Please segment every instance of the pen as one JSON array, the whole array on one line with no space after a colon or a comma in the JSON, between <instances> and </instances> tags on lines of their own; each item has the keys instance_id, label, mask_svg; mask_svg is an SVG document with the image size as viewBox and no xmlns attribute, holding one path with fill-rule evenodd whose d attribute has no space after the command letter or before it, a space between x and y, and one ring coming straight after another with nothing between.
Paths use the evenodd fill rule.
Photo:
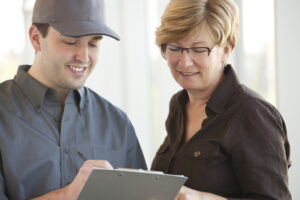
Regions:
<instances>
[{"instance_id":1,"label":"pen","mask_svg":"<svg viewBox=\"0 0 300 200\"><path fill-rule=\"evenodd\" d=\"M88 160L86 156L85 156L80 152L79 151L77 152L81 159L84 161Z\"/></svg>"}]
</instances>

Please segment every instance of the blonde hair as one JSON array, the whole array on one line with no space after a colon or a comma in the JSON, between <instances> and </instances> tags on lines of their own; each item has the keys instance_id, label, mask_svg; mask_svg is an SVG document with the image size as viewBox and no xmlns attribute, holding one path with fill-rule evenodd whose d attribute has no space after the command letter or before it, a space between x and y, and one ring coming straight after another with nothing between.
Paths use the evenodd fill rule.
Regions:
<instances>
[{"instance_id":1,"label":"blonde hair","mask_svg":"<svg viewBox=\"0 0 300 200\"><path fill-rule=\"evenodd\" d=\"M156 35L156 43L164 52L163 45L167 43L177 41L186 37L191 34L200 33L204 30L209 31L215 41L215 45L222 46L227 44L233 49L237 43L238 31L238 9L233 0L171 0L167 6L163 15L161 18L161 25L157 28Z\"/></svg>"}]
</instances>

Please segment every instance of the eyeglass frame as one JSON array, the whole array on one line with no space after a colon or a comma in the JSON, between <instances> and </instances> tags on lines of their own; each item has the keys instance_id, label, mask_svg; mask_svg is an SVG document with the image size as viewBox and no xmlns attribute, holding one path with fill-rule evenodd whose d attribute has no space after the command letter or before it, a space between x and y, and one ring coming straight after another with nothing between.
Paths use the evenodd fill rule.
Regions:
<instances>
[{"instance_id":1,"label":"eyeglass frame","mask_svg":"<svg viewBox=\"0 0 300 200\"><path fill-rule=\"evenodd\" d=\"M188 54L190 50L193 50L197 48L202 48L207 50L208 54L209 57L212 50L213 50L215 46L211 47L213 48L205 47L195 47L185 48L174 45L168 44L162 44L161 47L161 53L163 57L164 58L166 59L165 53L167 49L167 45L168 46L174 47L179 49L177 50L180 50L181 55L184 51L187 51Z\"/></svg>"}]
</instances>

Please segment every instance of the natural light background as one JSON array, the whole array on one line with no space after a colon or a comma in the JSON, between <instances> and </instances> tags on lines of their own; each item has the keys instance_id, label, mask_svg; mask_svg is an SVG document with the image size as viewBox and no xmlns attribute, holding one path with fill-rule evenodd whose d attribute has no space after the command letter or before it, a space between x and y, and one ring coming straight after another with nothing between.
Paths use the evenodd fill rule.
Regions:
<instances>
[{"instance_id":1,"label":"natural light background","mask_svg":"<svg viewBox=\"0 0 300 200\"><path fill-rule=\"evenodd\" d=\"M87 85L112 102L127 112L135 127L145 154L149 166L156 150L165 136L164 122L168 112L169 99L179 88L171 76L164 60L155 44L155 30L159 23L160 17L167 2L166 0L128 0L128 2L117 0L108 0L107 5L107 18L110 24L121 36L120 43L109 38L105 38L101 47L99 64L88 81ZM276 106L276 90L274 56L274 6L272 0L237 1L241 9L241 32L238 46L230 61L238 72L242 82L257 91ZM18 64L23 63L31 64L33 59L33 51L28 41L27 31L30 24L33 0L11 0L0 6L1 26L3 30L0 34L0 53L1 57L0 64L0 81L12 78L16 71Z\"/></svg>"},{"instance_id":2,"label":"natural light background","mask_svg":"<svg viewBox=\"0 0 300 200\"><path fill-rule=\"evenodd\" d=\"M245 69L242 75L243 81L248 84L255 90L261 94L276 106L276 93L275 70L274 29L274 7L273 0L244 0L242 3L242 18L241 25L243 29L242 32L242 43L244 48L245 54L243 57L244 62L241 67Z\"/></svg>"},{"instance_id":3,"label":"natural light background","mask_svg":"<svg viewBox=\"0 0 300 200\"><path fill-rule=\"evenodd\" d=\"M1 0L0 9L0 27L1 25L0 38L0 82L9 78L12 78L16 71L16 67L22 59L22 55L24 48L24 28L22 6L22 0L3 1Z\"/></svg>"},{"instance_id":4,"label":"natural light background","mask_svg":"<svg viewBox=\"0 0 300 200\"><path fill-rule=\"evenodd\" d=\"M155 45L155 30L159 23L160 17L168 0L106 0L107 20L109 24L121 37L120 43L110 38L105 38L101 46L99 63L88 81L87 86L92 88L98 93L125 111L131 120L136 130L149 167L157 149L162 142L166 134L164 124L168 111L168 105L170 98L179 88L171 76L165 62L162 58L158 49ZM237 72L242 82L258 92L275 106L279 108L278 99L278 78L275 53L276 42L275 25L275 8L273 0L236 0L240 8L241 25L239 43L230 60ZM27 30L30 24L32 7L34 0L0 0L0 82L13 78L19 64L31 64L34 57L34 52L29 43ZM290 140L294 142L295 131L290 136ZM291 119L287 124L295 124L295 119ZM294 193L300 198L300 193L294 189ZM291 2L299 2L296 0L291 0Z\"/></svg>"}]
</instances>

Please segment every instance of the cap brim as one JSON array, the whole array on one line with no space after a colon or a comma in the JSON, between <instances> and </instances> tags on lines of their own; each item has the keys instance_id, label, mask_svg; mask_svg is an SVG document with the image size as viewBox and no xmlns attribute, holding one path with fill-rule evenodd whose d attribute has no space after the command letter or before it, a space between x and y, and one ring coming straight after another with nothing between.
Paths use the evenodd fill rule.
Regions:
<instances>
[{"instance_id":1,"label":"cap brim","mask_svg":"<svg viewBox=\"0 0 300 200\"><path fill-rule=\"evenodd\" d=\"M50 25L63 35L72 37L76 37L88 35L97 35L97 34L111 37L117 40L120 40L120 36L107 26L103 24L101 25L94 25L96 24L90 21L78 21L72 22L68 22L50 23Z\"/></svg>"}]
</instances>

